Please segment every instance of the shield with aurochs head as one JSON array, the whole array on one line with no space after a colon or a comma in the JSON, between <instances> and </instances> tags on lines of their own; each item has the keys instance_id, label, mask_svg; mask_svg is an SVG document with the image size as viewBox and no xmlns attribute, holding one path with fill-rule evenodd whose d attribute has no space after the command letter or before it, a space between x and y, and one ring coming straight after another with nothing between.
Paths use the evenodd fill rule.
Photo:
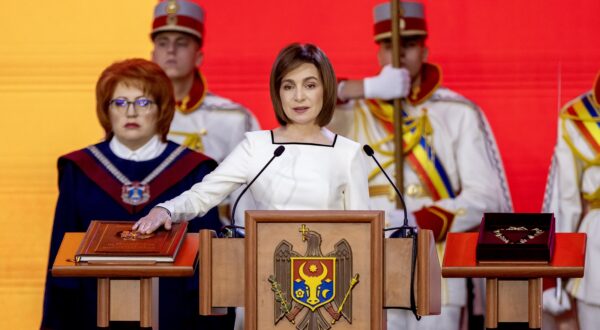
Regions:
<instances>
[{"instance_id":1,"label":"shield with aurochs head","mask_svg":"<svg viewBox=\"0 0 600 330\"><path fill-rule=\"evenodd\" d=\"M335 258L327 257L302 257L298 258L292 257L291 260L291 288L291 292L293 300L309 308L313 311L318 308L333 300L335 296Z\"/></svg>"}]
</instances>

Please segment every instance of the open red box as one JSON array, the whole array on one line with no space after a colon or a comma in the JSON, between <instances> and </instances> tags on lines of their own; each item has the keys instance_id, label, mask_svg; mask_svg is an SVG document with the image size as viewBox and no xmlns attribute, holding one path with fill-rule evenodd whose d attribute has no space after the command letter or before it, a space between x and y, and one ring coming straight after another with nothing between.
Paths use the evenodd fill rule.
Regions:
<instances>
[{"instance_id":1,"label":"open red box","mask_svg":"<svg viewBox=\"0 0 600 330\"><path fill-rule=\"evenodd\" d=\"M479 228L479 234L476 251L476 258L478 262L501 261L517 261L548 262L552 259L555 240L555 221L553 213L485 213Z\"/></svg>"}]
</instances>

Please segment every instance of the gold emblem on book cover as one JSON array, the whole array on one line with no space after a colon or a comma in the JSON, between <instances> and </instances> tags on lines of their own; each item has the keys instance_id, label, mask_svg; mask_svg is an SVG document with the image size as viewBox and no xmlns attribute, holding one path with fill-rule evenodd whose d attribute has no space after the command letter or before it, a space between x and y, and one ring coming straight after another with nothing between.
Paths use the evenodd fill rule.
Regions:
<instances>
[{"instance_id":1,"label":"gold emblem on book cover","mask_svg":"<svg viewBox=\"0 0 600 330\"><path fill-rule=\"evenodd\" d=\"M307 243L306 253L302 255L293 250L292 244L284 240L279 243L274 252L274 275L269 276L268 280L274 293L274 325L278 324L284 317L299 330L327 330L341 318L345 319L348 323L352 323L352 291L359 281L359 273L352 275L352 251L348 242L344 238L334 245L334 250L325 255L321 251L321 236L318 232L310 230L304 223L299 230L302 236L302 241ZM296 318L301 318L300 322L296 323Z\"/></svg>"},{"instance_id":2,"label":"gold emblem on book cover","mask_svg":"<svg viewBox=\"0 0 600 330\"><path fill-rule=\"evenodd\" d=\"M147 239L154 236L154 233L146 234L142 234L142 233L138 231L128 230L125 230L118 232L118 235L121 239L126 240L140 240Z\"/></svg>"}]
</instances>

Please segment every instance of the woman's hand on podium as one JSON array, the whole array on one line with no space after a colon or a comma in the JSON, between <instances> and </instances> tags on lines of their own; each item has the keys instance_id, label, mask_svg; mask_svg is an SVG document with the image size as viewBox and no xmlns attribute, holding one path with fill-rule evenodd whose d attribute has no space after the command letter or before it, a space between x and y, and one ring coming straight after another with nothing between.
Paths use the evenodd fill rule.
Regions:
<instances>
[{"instance_id":1,"label":"woman's hand on podium","mask_svg":"<svg viewBox=\"0 0 600 330\"><path fill-rule=\"evenodd\" d=\"M543 310L555 316L559 315L571 309L571 305L569 297L565 290L559 289L560 291L557 298L556 288L548 288L543 293Z\"/></svg>"},{"instance_id":2,"label":"woman's hand on podium","mask_svg":"<svg viewBox=\"0 0 600 330\"><path fill-rule=\"evenodd\" d=\"M165 229L170 230L172 222L171 217L168 210L162 207L155 207L151 209L148 215L141 218L132 226L132 230L136 230L143 234L149 234L153 232L159 228L164 225Z\"/></svg>"}]
</instances>

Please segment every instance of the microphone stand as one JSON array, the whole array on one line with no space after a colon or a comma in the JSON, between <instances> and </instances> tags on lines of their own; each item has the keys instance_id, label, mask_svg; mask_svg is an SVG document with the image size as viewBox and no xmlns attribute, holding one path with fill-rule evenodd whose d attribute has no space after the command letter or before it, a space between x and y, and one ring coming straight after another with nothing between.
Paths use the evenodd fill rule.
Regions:
<instances>
[{"instance_id":1,"label":"microphone stand","mask_svg":"<svg viewBox=\"0 0 600 330\"><path fill-rule=\"evenodd\" d=\"M421 319L421 315L418 315L416 301L414 286L415 284L416 269L418 249L417 250L418 242L417 228L408 225L408 217L407 208L403 196L397 187L380 164L374 155L374 150L369 145L365 144L363 147L364 152L373 159L394 189L401 202L402 202L404 217L403 225L399 227L386 228L384 231L395 230L390 237L393 238L407 238L412 239L411 271L410 284L410 305L410 309L417 320Z\"/></svg>"},{"instance_id":2,"label":"microphone stand","mask_svg":"<svg viewBox=\"0 0 600 330\"><path fill-rule=\"evenodd\" d=\"M272 157L263 167L260 171L247 185L240 194L236 200L233 207L231 214L231 225L225 226L223 227L222 232L225 232L224 236L229 237L238 238L238 229L244 230L246 228L242 226L235 226L235 213L238 204L241 198L246 192L249 188L264 171L270 164L273 160L281 155L285 151L285 147L281 145L275 149Z\"/></svg>"},{"instance_id":3,"label":"microphone stand","mask_svg":"<svg viewBox=\"0 0 600 330\"><path fill-rule=\"evenodd\" d=\"M363 147L363 149L367 155L373 159L394 189L402 204L403 208L403 212L404 216L403 225L399 227L393 227L384 229L384 231L396 230L392 235L392 237L397 238L411 238L416 236L417 229L415 227L409 226L408 221L408 216L406 204L402 194L383 168L378 161L374 155L374 150L370 146L365 144Z\"/></svg>"}]
</instances>

